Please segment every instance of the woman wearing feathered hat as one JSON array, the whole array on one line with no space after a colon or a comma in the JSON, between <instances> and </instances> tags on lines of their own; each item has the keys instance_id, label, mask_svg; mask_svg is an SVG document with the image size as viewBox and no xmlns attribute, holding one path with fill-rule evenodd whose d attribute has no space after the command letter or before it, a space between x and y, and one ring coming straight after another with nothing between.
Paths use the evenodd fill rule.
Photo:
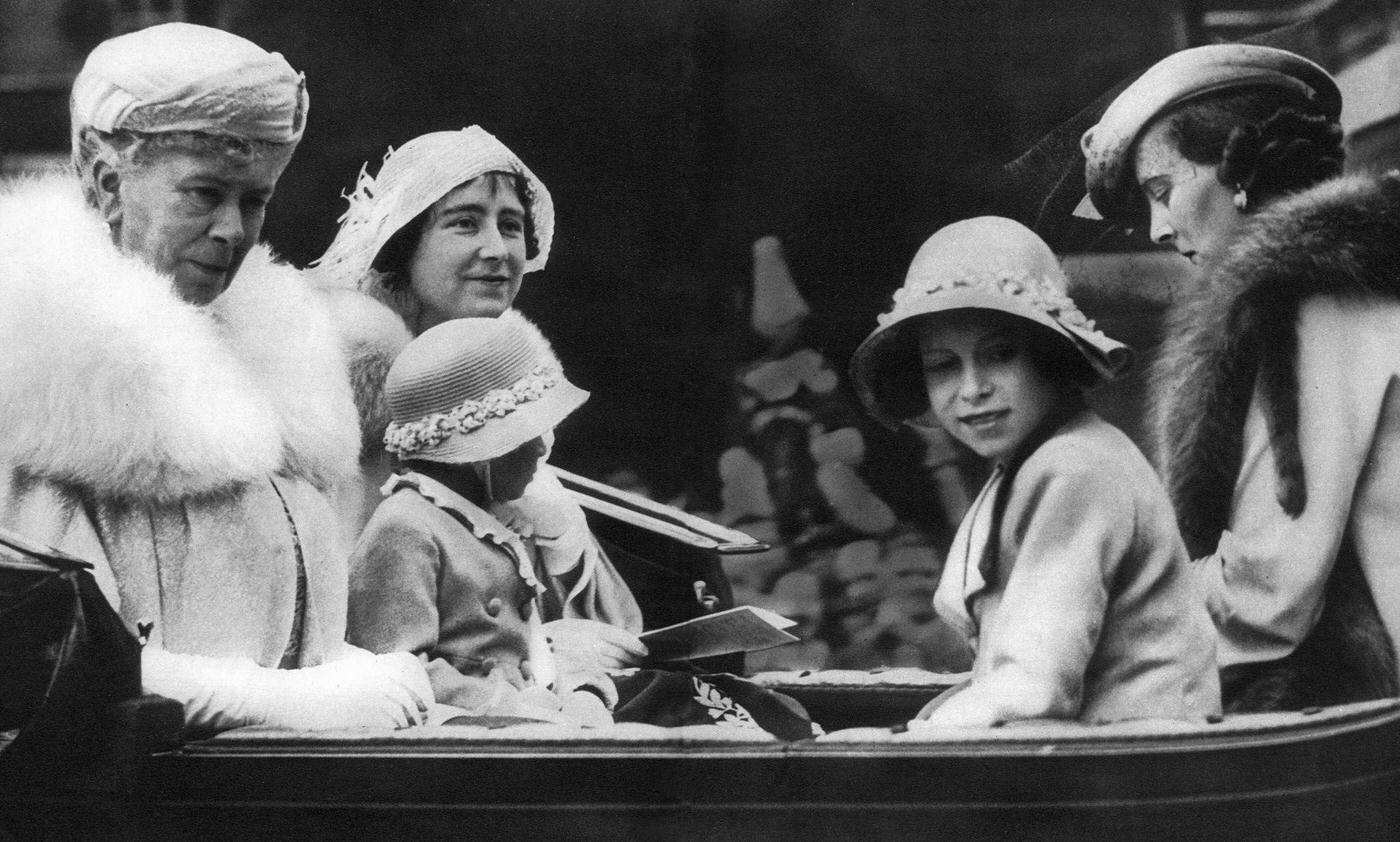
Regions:
<instances>
[{"instance_id":1,"label":"woman wearing feathered hat","mask_svg":"<svg viewBox=\"0 0 1400 842\"><path fill-rule=\"evenodd\" d=\"M354 301L360 296L338 296L352 349L352 369L364 437L362 493L347 505L353 530L359 530L391 467L381 444L388 418L383 386L386 369L409 339L453 318L496 318L509 311L527 273L544 268L554 236L554 210L549 190L511 149L477 125L462 130L425 133L390 151L373 177L363 168L335 239L310 271L316 285L328 290L357 290L383 302L392 313ZM646 649L635 637L641 630L641 612L627 587L593 537L579 508L544 463L523 495L492 500L492 513L524 538L543 563L554 598L548 621L562 639L592 638L600 669L634 666Z\"/></svg>"},{"instance_id":2,"label":"woman wearing feathered hat","mask_svg":"<svg viewBox=\"0 0 1400 842\"><path fill-rule=\"evenodd\" d=\"M432 695L418 659L404 652L373 656L344 644L346 568L328 491L354 472L358 439L352 397L330 317L294 269L277 262L259 238L266 205L304 130L308 104L304 78L281 57L229 32L174 22L108 40L92 51L74 83L71 99L74 177L51 175L6 185L0 193L0 429L0 524L88 559L126 623L149 638L142 655L142 688L183 702L187 723L195 730L253 725L296 727L404 726L420 720Z\"/></svg>"},{"instance_id":3,"label":"woman wearing feathered hat","mask_svg":"<svg viewBox=\"0 0 1400 842\"><path fill-rule=\"evenodd\" d=\"M1143 229L1154 242L1173 246L1196 265L1191 287L1176 296L1163 353L1155 369L1157 452L1188 548L1199 562L1218 632L1226 705L1233 710L1283 709L1388 696L1397 693L1393 642L1400 633L1400 570L1392 549L1400 540L1399 406L1394 385L1400 372L1400 177L1343 176L1340 90L1323 68L1289 51L1229 43L1185 50L1160 61L1122 92L1083 138L1090 198L1104 218Z\"/></svg>"},{"instance_id":4,"label":"woman wearing feathered hat","mask_svg":"<svg viewBox=\"0 0 1400 842\"><path fill-rule=\"evenodd\" d=\"M1048 247L1030 230L1007 218L983 217L948 225L931 236L916 254L891 309L852 357L852 380L867 410L887 425L936 423L994 466L990 477L958 528L933 600L940 617L968 638L975 653L970 681L936 698L909 727L987 727L1018 719L1057 718L1094 723L1147 717L1199 721L1220 710L1212 626L1187 568L1187 558L1165 494L1145 459L1127 437L1088 409L1083 392L1098 381L1114 377L1131 363L1130 349L1098 331L1066 294L1066 278Z\"/></svg>"}]
</instances>

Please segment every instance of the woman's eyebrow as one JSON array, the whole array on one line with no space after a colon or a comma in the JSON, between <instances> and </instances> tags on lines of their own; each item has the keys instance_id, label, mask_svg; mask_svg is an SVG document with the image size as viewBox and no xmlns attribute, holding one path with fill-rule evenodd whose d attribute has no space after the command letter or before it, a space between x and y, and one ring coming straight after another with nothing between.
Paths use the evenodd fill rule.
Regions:
<instances>
[{"instance_id":1,"label":"woman's eyebrow","mask_svg":"<svg viewBox=\"0 0 1400 842\"><path fill-rule=\"evenodd\" d=\"M463 213L471 213L484 214L486 210L485 206L478 203L462 203L445 207L439 213L440 216L445 216Z\"/></svg>"}]
</instances>

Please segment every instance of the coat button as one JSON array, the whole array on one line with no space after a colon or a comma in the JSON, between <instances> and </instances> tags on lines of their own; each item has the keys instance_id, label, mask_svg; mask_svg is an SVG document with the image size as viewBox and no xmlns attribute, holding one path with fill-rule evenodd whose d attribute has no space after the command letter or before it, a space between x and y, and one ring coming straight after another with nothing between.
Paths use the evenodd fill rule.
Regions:
<instances>
[{"instance_id":1,"label":"coat button","mask_svg":"<svg viewBox=\"0 0 1400 842\"><path fill-rule=\"evenodd\" d=\"M488 601L486 605L486 611L490 617L494 617L498 616L502 610L503 604L502 600L498 596Z\"/></svg>"}]
</instances>

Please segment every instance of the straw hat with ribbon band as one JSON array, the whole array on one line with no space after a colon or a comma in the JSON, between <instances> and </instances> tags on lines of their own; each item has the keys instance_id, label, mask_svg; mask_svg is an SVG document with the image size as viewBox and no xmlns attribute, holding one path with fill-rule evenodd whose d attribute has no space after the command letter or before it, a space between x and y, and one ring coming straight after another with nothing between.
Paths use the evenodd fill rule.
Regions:
<instances>
[{"instance_id":1,"label":"straw hat with ribbon band","mask_svg":"<svg viewBox=\"0 0 1400 842\"><path fill-rule=\"evenodd\" d=\"M1126 224L1141 224L1146 210L1134 175L1133 154L1137 141L1157 116L1175 107L1206 96L1236 89L1270 89L1293 95L1310 110L1335 120L1339 118L1343 100L1335 80L1320 66L1294 52L1250 44L1217 44L1188 49L1172 54L1151 67L1114 99L1096 124L1082 135L1081 144L1086 160L1086 181L1094 208L1106 219Z\"/></svg>"},{"instance_id":2,"label":"straw hat with ribbon band","mask_svg":"<svg viewBox=\"0 0 1400 842\"><path fill-rule=\"evenodd\" d=\"M73 85L70 100L70 115L75 148L82 129L90 127L105 132L124 130L146 133L193 131L277 144L297 144L304 130L309 103L304 75L296 73L280 53L271 53L244 38L214 28L178 22L158 25L108 40L91 51Z\"/></svg>"},{"instance_id":3,"label":"straw hat with ribbon band","mask_svg":"<svg viewBox=\"0 0 1400 842\"><path fill-rule=\"evenodd\" d=\"M902 287L894 293L892 310L878 317L876 329L858 347L851 361L852 382L864 406L875 418L892 429L909 422L912 414L899 408L921 400L926 405L918 344L918 323L931 314L960 310L992 310L1024 318L1060 337L1082 357L1101 380L1113 379L1132 365L1132 349L1098 331L1067 295L1067 278L1050 248L1031 230L1010 219L988 216L961 221L940 229L923 244L912 261Z\"/></svg>"},{"instance_id":4,"label":"straw hat with ribbon band","mask_svg":"<svg viewBox=\"0 0 1400 842\"><path fill-rule=\"evenodd\" d=\"M386 449L402 459L417 459L456 464L484 461L504 455L551 430L588 399L588 393L569 383L547 341L525 317L510 309L498 318L456 319L431 328L410 343L396 359L386 377L386 393L392 420L385 434Z\"/></svg>"},{"instance_id":5,"label":"straw hat with ribbon band","mask_svg":"<svg viewBox=\"0 0 1400 842\"><path fill-rule=\"evenodd\" d=\"M528 210L539 252L525 262L525 273L545 267L554 234L554 209L549 190L509 148L477 125L457 130L423 134L385 155L377 176L368 175L368 163L362 169L355 188L346 198L350 205L340 219L340 229L327 251L311 265L319 283L324 286L353 287L372 292L382 281L382 274L375 270L374 261L396 233L448 193L464 183L492 171L519 175L527 195L520 198Z\"/></svg>"}]
</instances>

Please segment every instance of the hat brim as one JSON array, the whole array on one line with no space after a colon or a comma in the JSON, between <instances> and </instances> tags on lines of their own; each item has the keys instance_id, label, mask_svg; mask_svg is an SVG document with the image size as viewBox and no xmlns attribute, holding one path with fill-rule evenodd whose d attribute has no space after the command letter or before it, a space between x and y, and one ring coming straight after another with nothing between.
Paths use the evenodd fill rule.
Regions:
<instances>
[{"instance_id":1,"label":"hat brim","mask_svg":"<svg viewBox=\"0 0 1400 842\"><path fill-rule=\"evenodd\" d=\"M901 308L898 319L877 328L858 347L851 359L851 376L855 391L868 412L887 427L896 428L910 420L911 414L901 410L900 404L907 402L909 389L924 390L917 344L916 326L932 315L956 311L994 311L1020 317L1049 330L1066 341L1088 364L1100 382L1114 379L1131 367L1135 355L1130 347L1099 332L1064 323L1033 307L1010 297L970 287L941 291Z\"/></svg>"},{"instance_id":2,"label":"hat brim","mask_svg":"<svg viewBox=\"0 0 1400 842\"><path fill-rule=\"evenodd\" d=\"M562 379L537 399L519 405L507 415L488 419L482 426L466 433L456 432L433 447L402 455L402 459L418 459L453 464L459 464L486 461L506 454L553 429L588 399L589 393Z\"/></svg>"},{"instance_id":3,"label":"hat brim","mask_svg":"<svg viewBox=\"0 0 1400 842\"><path fill-rule=\"evenodd\" d=\"M1304 57L1285 50L1250 44L1220 44L1184 50L1161 60L1121 92L1105 110L1098 123L1084 134L1081 147L1086 159L1086 180L1092 205L1104 218L1128 227L1145 223L1146 209L1135 180L1135 170L1132 159L1137 142L1155 119L1172 108L1221 92L1254 88L1292 93L1334 120L1341 112L1341 95L1335 81L1324 69Z\"/></svg>"}]
</instances>

